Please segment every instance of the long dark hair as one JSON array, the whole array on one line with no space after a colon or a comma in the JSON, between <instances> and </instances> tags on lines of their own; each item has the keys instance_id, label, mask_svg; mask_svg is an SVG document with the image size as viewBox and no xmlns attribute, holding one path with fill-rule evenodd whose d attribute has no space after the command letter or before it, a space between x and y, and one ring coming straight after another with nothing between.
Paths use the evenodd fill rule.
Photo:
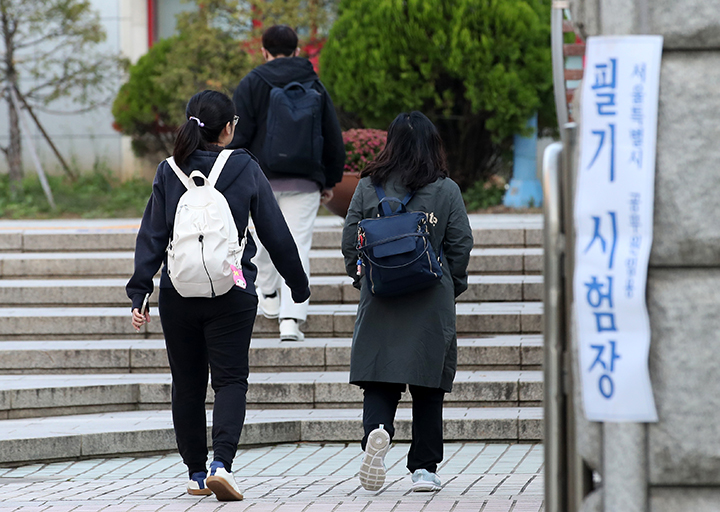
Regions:
<instances>
[{"instance_id":1,"label":"long dark hair","mask_svg":"<svg viewBox=\"0 0 720 512\"><path fill-rule=\"evenodd\" d=\"M205 90L194 95L189 101L186 108L186 121L178 130L173 153L173 157L178 165L182 166L192 152L197 149L206 150L212 145L217 142L222 131L228 122L232 122L235 114L235 106L228 96L220 92L209 90Z\"/></svg>"},{"instance_id":2,"label":"long dark hair","mask_svg":"<svg viewBox=\"0 0 720 512\"><path fill-rule=\"evenodd\" d=\"M447 162L443 142L434 124L422 112L415 111L408 113L400 113L389 126L386 146L375 159L364 168L361 174L362 177L370 176L373 183L380 185L384 184L392 174L398 176L403 186L410 190L417 190L435 181L439 178L448 176Z\"/></svg>"}]
</instances>

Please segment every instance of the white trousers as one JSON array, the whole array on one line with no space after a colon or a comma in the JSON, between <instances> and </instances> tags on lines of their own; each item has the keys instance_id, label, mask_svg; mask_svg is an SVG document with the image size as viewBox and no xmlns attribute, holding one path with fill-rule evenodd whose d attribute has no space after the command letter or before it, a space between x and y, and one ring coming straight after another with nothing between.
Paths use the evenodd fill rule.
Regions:
<instances>
[{"instance_id":1,"label":"white trousers","mask_svg":"<svg viewBox=\"0 0 720 512\"><path fill-rule=\"evenodd\" d=\"M298 252L304 269L309 279L310 273L309 253L311 249L314 224L319 206L321 193L317 192L275 192L274 194L297 246ZM258 270L256 283L259 293L269 295L276 291L280 294L280 306L279 319L293 318L303 323L307 318L309 300L299 304L293 302L290 290L274 266L267 251L257 239L258 250L254 260Z\"/></svg>"}]
</instances>

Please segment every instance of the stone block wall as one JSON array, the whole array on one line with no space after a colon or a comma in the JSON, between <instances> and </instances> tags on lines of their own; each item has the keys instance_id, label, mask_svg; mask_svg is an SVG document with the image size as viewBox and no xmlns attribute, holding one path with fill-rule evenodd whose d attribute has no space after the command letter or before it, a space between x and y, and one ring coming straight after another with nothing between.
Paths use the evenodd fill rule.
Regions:
<instances>
[{"instance_id":1,"label":"stone block wall","mask_svg":"<svg viewBox=\"0 0 720 512\"><path fill-rule=\"evenodd\" d=\"M623 509L656 512L687 510L700 512L717 510L720 500L720 392L720 199L720 0L571 0L570 7L574 23L584 36L638 34L655 34L665 36L661 74L655 193L654 240L651 254L647 296L651 325L650 371L660 422L643 426L645 442L638 449L647 470L645 494L637 493L626 498L640 501L627 504ZM602 472L617 466L617 461L606 461L594 464L606 483L616 480ZM613 451L593 445L587 458L597 461ZM599 432L597 425L586 424L580 438ZM607 498L604 505L586 503L586 510L609 510ZM628 489L605 489L606 497Z\"/></svg>"}]
</instances>

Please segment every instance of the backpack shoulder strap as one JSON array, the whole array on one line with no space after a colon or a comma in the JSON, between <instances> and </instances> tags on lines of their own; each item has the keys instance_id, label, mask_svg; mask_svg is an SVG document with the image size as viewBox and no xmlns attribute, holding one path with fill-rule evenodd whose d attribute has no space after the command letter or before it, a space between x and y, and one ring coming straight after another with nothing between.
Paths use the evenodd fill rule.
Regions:
<instances>
[{"instance_id":1,"label":"backpack shoulder strap","mask_svg":"<svg viewBox=\"0 0 720 512\"><path fill-rule=\"evenodd\" d=\"M388 216L392 214L392 210L389 205L384 199L386 198L386 194L385 194L383 189L379 184L374 184L375 191L379 200L379 207L383 216Z\"/></svg>"},{"instance_id":2,"label":"backpack shoulder strap","mask_svg":"<svg viewBox=\"0 0 720 512\"><path fill-rule=\"evenodd\" d=\"M185 188L189 188L189 177L186 175L184 173L175 162L174 157L170 156L170 157L166 159L167 162L175 173L180 181L185 187Z\"/></svg>"},{"instance_id":3,"label":"backpack shoulder strap","mask_svg":"<svg viewBox=\"0 0 720 512\"><path fill-rule=\"evenodd\" d=\"M220 175L226 163L233 151L234 150L229 149L225 149L220 152L208 176L208 180L214 188Z\"/></svg>"},{"instance_id":4,"label":"backpack shoulder strap","mask_svg":"<svg viewBox=\"0 0 720 512\"><path fill-rule=\"evenodd\" d=\"M252 72L268 85L272 88L276 88L277 86L271 82L265 77L263 76L261 72L257 71L255 68Z\"/></svg>"},{"instance_id":5,"label":"backpack shoulder strap","mask_svg":"<svg viewBox=\"0 0 720 512\"><path fill-rule=\"evenodd\" d=\"M415 193L415 191L410 191L401 202L405 206L407 206L408 203L414 195Z\"/></svg>"},{"instance_id":6,"label":"backpack shoulder strap","mask_svg":"<svg viewBox=\"0 0 720 512\"><path fill-rule=\"evenodd\" d=\"M415 191L410 191L403 200L393 197L386 197L383 188L379 185L374 185L377 195L380 201L379 206L382 211L383 216L392 215L393 211L388 202L396 202L401 203L402 207L405 207L414 195Z\"/></svg>"}]
</instances>

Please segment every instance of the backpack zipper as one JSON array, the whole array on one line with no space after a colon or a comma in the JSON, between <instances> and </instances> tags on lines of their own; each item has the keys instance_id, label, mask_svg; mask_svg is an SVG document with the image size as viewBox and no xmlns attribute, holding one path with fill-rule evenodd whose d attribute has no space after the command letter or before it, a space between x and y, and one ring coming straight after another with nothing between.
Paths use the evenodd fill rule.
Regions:
<instances>
[{"instance_id":1,"label":"backpack zipper","mask_svg":"<svg viewBox=\"0 0 720 512\"><path fill-rule=\"evenodd\" d=\"M432 261L428 250L427 252L429 267L430 272L437 278L438 277L437 273L434 272L432 266Z\"/></svg>"},{"instance_id":2,"label":"backpack zipper","mask_svg":"<svg viewBox=\"0 0 720 512\"><path fill-rule=\"evenodd\" d=\"M211 296L213 299L216 295L214 289L213 282L211 277L206 266L204 255L204 235L200 234L198 239L201 245L201 255L204 269L209 280L211 288Z\"/></svg>"},{"instance_id":3,"label":"backpack zipper","mask_svg":"<svg viewBox=\"0 0 720 512\"><path fill-rule=\"evenodd\" d=\"M429 214L425 211L425 216L418 225L418 232L424 232L428 233L428 239L427 241L428 245L431 245L429 239L429 232L427 226ZM433 270L432 265L432 261L428 250L427 252L430 273L431 272L437 279L438 275ZM438 256L438 261L441 267L442 264Z\"/></svg>"}]
</instances>

